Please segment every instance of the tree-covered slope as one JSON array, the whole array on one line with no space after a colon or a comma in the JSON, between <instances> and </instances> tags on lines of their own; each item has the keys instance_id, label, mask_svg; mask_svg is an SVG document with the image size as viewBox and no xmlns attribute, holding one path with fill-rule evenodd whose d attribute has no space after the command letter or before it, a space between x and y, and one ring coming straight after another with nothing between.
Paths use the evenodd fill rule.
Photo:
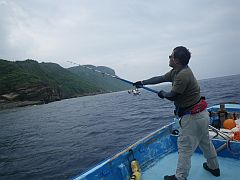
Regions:
<instances>
[{"instance_id":1,"label":"tree-covered slope","mask_svg":"<svg viewBox=\"0 0 240 180\"><path fill-rule=\"evenodd\" d=\"M0 59L0 96L2 100L4 98L24 101L25 100L39 100L44 102L48 102L62 99L80 96L113 91L117 91L127 89L126 86L121 86L121 84L117 83L110 78L101 76L91 72L87 72L85 68L81 70L77 67L69 69L66 69L57 64L53 63L39 63L33 60L19 61L14 62ZM98 67L102 70L109 73L114 73L114 71L109 68L105 67Z\"/></svg>"}]
</instances>

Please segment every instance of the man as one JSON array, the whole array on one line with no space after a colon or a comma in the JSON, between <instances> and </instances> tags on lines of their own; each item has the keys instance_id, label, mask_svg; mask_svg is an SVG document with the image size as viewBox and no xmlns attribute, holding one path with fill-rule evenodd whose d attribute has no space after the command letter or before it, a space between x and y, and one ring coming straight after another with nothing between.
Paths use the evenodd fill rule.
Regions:
<instances>
[{"instance_id":1,"label":"man","mask_svg":"<svg viewBox=\"0 0 240 180\"><path fill-rule=\"evenodd\" d=\"M197 81L188 65L189 61L191 57L191 54L187 48L182 46L179 46L174 49L172 53L169 57L169 66L173 68L164 75L151 78L147 80L139 81L132 84L140 89L143 85L156 84L164 82L172 82L172 88L170 92L161 91L157 94L161 99L165 98L171 101L174 101L175 107L176 107L175 112L180 118L180 131L178 139L178 162L176 171L175 175L168 176L164 176L164 180L183 180L187 179L191 165L191 157L198 145L202 151L207 162L203 163L203 168L211 173L215 176L220 176L219 164L218 164L216 151L209 137L208 126L209 120L208 114L206 110L207 104L205 100L201 99L200 93L200 89Z\"/></svg>"}]
</instances>

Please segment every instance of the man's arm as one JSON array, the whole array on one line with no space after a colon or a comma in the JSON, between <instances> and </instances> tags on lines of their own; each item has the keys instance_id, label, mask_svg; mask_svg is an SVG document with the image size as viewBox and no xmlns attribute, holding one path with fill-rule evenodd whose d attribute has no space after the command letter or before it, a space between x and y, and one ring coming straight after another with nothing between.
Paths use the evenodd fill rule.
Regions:
<instances>
[{"instance_id":1,"label":"man's arm","mask_svg":"<svg viewBox=\"0 0 240 180\"><path fill-rule=\"evenodd\" d=\"M167 92L166 92L162 90L158 93L158 96L163 99L164 98L165 98L171 101L175 101L180 94L173 91Z\"/></svg>"},{"instance_id":2,"label":"man's arm","mask_svg":"<svg viewBox=\"0 0 240 180\"><path fill-rule=\"evenodd\" d=\"M134 82L133 85L134 86L138 88L140 88L144 85L152 85L157 84L162 82L166 82L164 78L164 76L156 76L158 77L154 77L146 80Z\"/></svg>"},{"instance_id":3,"label":"man's arm","mask_svg":"<svg viewBox=\"0 0 240 180\"><path fill-rule=\"evenodd\" d=\"M160 83L165 82L165 80L164 76L156 76L158 77L153 77L149 79L145 80L142 81L143 85L152 85Z\"/></svg>"},{"instance_id":4,"label":"man's arm","mask_svg":"<svg viewBox=\"0 0 240 180\"><path fill-rule=\"evenodd\" d=\"M152 85L164 82L172 82L172 71L174 70L170 70L170 71L165 74L165 75L153 77L149 79L141 81L136 81L138 82L133 83L133 86L137 86L135 87L140 88L144 85Z\"/></svg>"}]
</instances>

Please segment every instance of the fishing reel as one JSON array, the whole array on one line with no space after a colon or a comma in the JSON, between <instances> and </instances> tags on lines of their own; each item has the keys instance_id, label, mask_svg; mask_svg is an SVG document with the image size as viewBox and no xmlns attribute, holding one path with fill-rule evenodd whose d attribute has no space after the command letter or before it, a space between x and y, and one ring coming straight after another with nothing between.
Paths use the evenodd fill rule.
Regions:
<instances>
[{"instance_id":1,"label":"fishing reel","mask_svg":"<svg viewBox=\"0 0 240 180\"><path fill-rule=\"evenodd\" d=\"M140 95L141 94L139 89L137 88L132 89L128 90L128 94L132 94L136 96L136 95Z\"/></svg>"}]
</instances>

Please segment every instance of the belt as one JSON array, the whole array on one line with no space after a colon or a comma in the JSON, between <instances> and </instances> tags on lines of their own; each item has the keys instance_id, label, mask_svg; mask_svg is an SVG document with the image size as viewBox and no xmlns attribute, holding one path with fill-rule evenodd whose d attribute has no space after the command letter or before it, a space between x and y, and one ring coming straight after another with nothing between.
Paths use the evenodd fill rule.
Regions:
<instances>
[{"instance_id":1,"label":"belt","mask_svg":"<svg viewBox=\"0 0 240 180\"><path fill-rule=\"evenodd\" d=\"M193 106L190 110L182 112L180 112L179 111L178 116L181 117L185 115L192 114L196 114L201 112L206 109L208 105L206 101L204 100L200 100L200 102Z\"/></svg>"}]
</instances>

